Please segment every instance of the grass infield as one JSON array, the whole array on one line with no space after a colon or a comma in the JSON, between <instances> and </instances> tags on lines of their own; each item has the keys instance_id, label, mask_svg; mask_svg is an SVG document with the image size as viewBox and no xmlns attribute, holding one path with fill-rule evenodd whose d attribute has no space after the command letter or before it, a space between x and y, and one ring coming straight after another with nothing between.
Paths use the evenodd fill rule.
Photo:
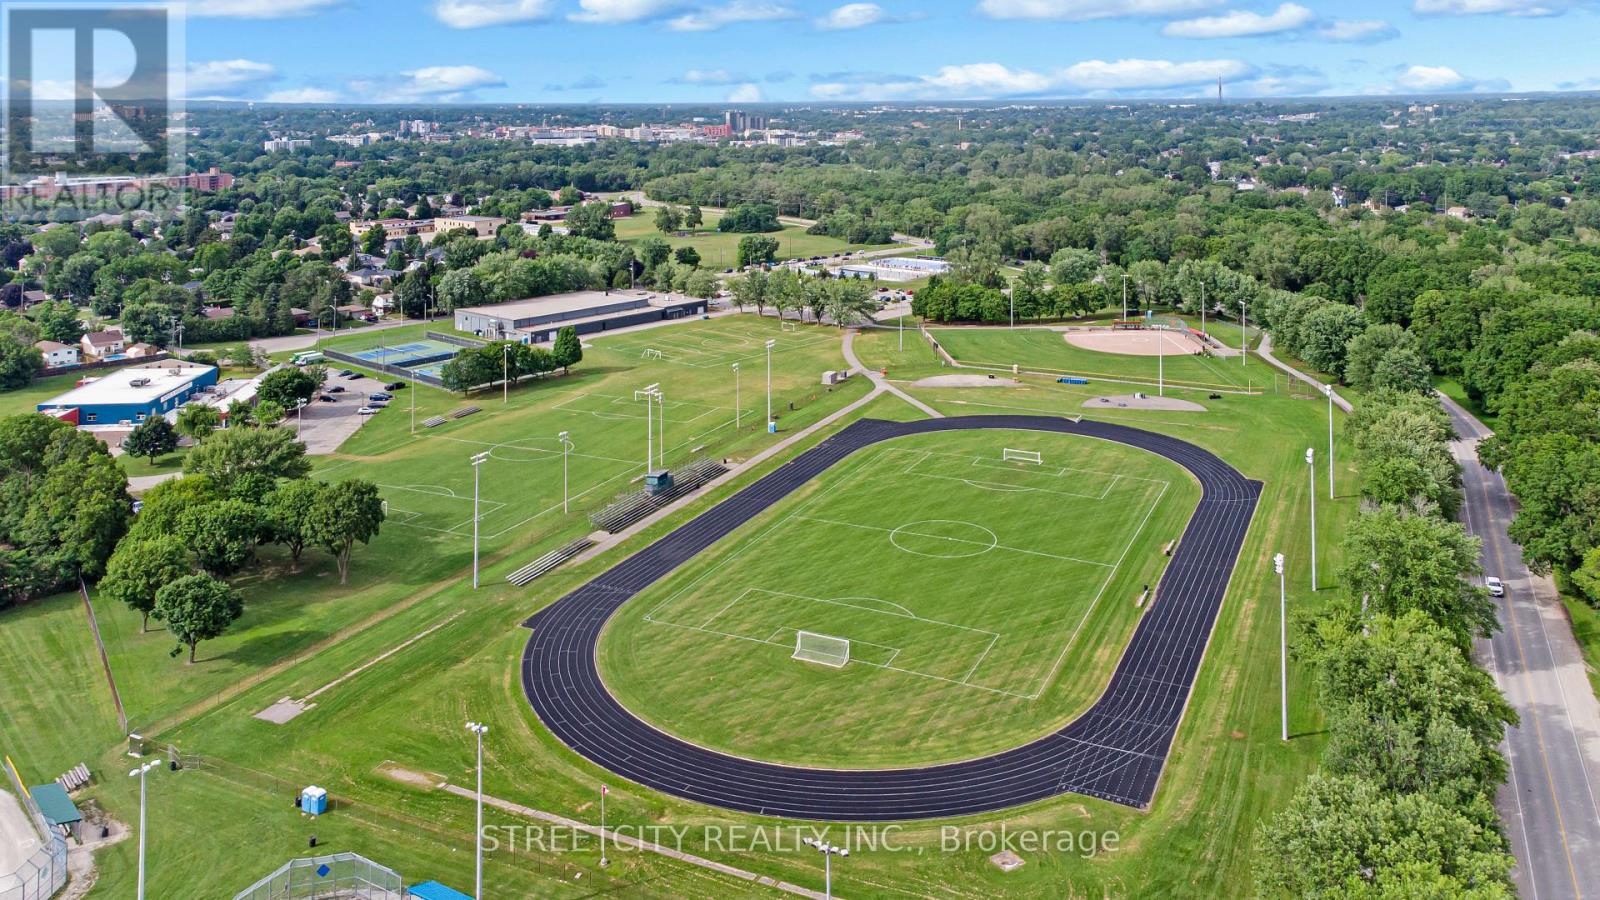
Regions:
<instances>
[{"instance_id":1,"label":"grass infield","mask_svg":"<svg viewBox=\"0 0 1600 900\"><path fill-rule=\"evenodd\" d=\"M1075 436L1020 432L924 435L873 448L828 471L803 493L627 606L605 635L600 656L607 684L638 714L683 738L737 754L782 762L860 768L950 760L1016 745L1068 719L1105 684L1107 645L1079 643L1089 624L1121 635L1137 621L1136 596L1160 575L1163 544L1176 537L1198 498L1199 488L1179 467L1141 451ZM801 630L850 640L850 663L840 670L790 659ZM1002 460L1007 447L1038 451L1043 464Z\"/></svg>"}]
</instances>

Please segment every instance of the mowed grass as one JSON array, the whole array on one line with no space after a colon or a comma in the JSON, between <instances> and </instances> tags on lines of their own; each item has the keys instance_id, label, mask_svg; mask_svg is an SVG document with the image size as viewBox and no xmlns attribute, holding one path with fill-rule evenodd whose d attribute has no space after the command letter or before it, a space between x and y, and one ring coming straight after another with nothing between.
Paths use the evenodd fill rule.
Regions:
<instances>
[{"instance_id":1,"label":"mowed grass","mask_svg":"<svg viewBox=\"0 0 1600 900\"><path fill-rule=\"evenodd\" d=\"M1161 544L1176 537L1198 498L1199 487L1176 465L1131 448L1073 436L1010 431L915 436L865 450L822 476L804 492L628 605L606 633L600 656L607 683L625 703L658 726L699 744L773 761L844 767L890 766L959 758L1017 745L1072 716L1110 674L1102 644L1115 644L1137 618L1134 600L1162 569ZM850 662L840 669L791 659L799 630L849 639ZM1041 452L1043 465L1004 461L1007 446ZM1091 630L1104 640L1078 643Z\"/></svg>"},{"instance_id":2,"label":"mowed grass","mask_svg":"<svg viewBox=\"0 0 1600 900\"><path fill-rule=\"evenodd\" d=\"M723 215L720 211L704 210L704 221L698 230L681 235L665 235L654 228L654 208L644 207L630 217L616 220L616 240L626 242L632 242L652 235L665 238L674 249L685 246L693 247L701 256L701 267L719 270L734 267L737 257L737 245L744 234L719 232L716 228ZM768 234L779 241L778 260L824 256L859 249L883 249L894 245L873 245L853 244L827 235L807 235L803 226L787 225L781 231Z\"/></svg>"},{"instance_id":3,"label":"mowed grass","mask_svg":"<svg viewBox=\"0 0 1600 900\"><path fill-rule=\"evenodd\" d=\"M1156 386L1163 368L1166 384L1205 390L1271 390L1275 372L1259 362L1242 364L1237 357L1214 357L1200 354L1156 356L1140 356L1103 352L1077 347L1066 341L1063 332L1049 328L929 328L929 332L960 364L1008 369L1015 364L1039 372Z\"/></svg>"}]
</instances>

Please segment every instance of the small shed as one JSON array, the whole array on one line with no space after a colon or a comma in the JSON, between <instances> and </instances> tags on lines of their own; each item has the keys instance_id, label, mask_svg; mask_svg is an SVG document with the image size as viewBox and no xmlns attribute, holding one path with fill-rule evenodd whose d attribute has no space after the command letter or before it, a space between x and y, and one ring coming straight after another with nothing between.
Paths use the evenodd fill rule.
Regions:
<instances>
[{"instance_id":1,"label":"small shed","mask_svg":"<svg viewBox=\"0 0 1600 900\"><path fill-rule=\"evenodd\" d=\"M83 817L65 789L54 782L29 788L29 794L48 823L64 836L77 838Z\"/></svg>"}]
</instances>

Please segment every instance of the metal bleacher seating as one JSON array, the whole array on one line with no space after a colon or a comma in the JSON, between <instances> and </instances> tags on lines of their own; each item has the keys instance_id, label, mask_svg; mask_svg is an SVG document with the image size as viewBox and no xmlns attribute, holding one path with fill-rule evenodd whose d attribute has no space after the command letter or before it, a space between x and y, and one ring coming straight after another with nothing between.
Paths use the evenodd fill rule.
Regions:
<instances>
[{"instance_id":1,"label":"metal bleacher seating","mask_svg":"<svg viewBox=\"0 0 1600 900\"><path fill-rule=\"evenodd\" d=\"M575 557L593 545L594 541L586 536L576 540L544 555L508 575L507 581L519 587L527 585L537 578L547 573L566 561Z\"/></svg>"}]
</instances>

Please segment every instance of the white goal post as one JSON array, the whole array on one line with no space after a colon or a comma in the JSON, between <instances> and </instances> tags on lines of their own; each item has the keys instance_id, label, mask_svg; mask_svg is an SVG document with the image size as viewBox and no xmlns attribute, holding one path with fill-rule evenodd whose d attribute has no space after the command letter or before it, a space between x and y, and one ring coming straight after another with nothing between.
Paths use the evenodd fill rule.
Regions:
<instances>
[{"instance_id":1,"label":"white goal post","mask_svg":"<svg viewBox=\"0 0 1600 900\"><path fill-rule=\"evenodd\" d=\"M1042 457L1040 453L1036 451L1031 451L1007 448L1003 450L1003 461L1016 461L1042 465Z\"/></svg>"},{"instance_id":2,"label":"white goal post","mask_svg":"<svg viewBox=\"0 0 1600 900\"><path fill-rule=\"evenodd\" d=\"M659 349L653 348L646 348L641 354L641 359L663 359L663 354Z\"/></svg>"},{"instance_id":3,"label":"white goal post","mask_svg":"<svg viewBox=\"0 0 1600 900\"><path fill-rule=\"evenodd\" d=\"M848 639L800 630L797 634L795 650L791 658L825 665L836 668L843 667L849 660L850 643Z\"/></svg>"}]
</instances>

